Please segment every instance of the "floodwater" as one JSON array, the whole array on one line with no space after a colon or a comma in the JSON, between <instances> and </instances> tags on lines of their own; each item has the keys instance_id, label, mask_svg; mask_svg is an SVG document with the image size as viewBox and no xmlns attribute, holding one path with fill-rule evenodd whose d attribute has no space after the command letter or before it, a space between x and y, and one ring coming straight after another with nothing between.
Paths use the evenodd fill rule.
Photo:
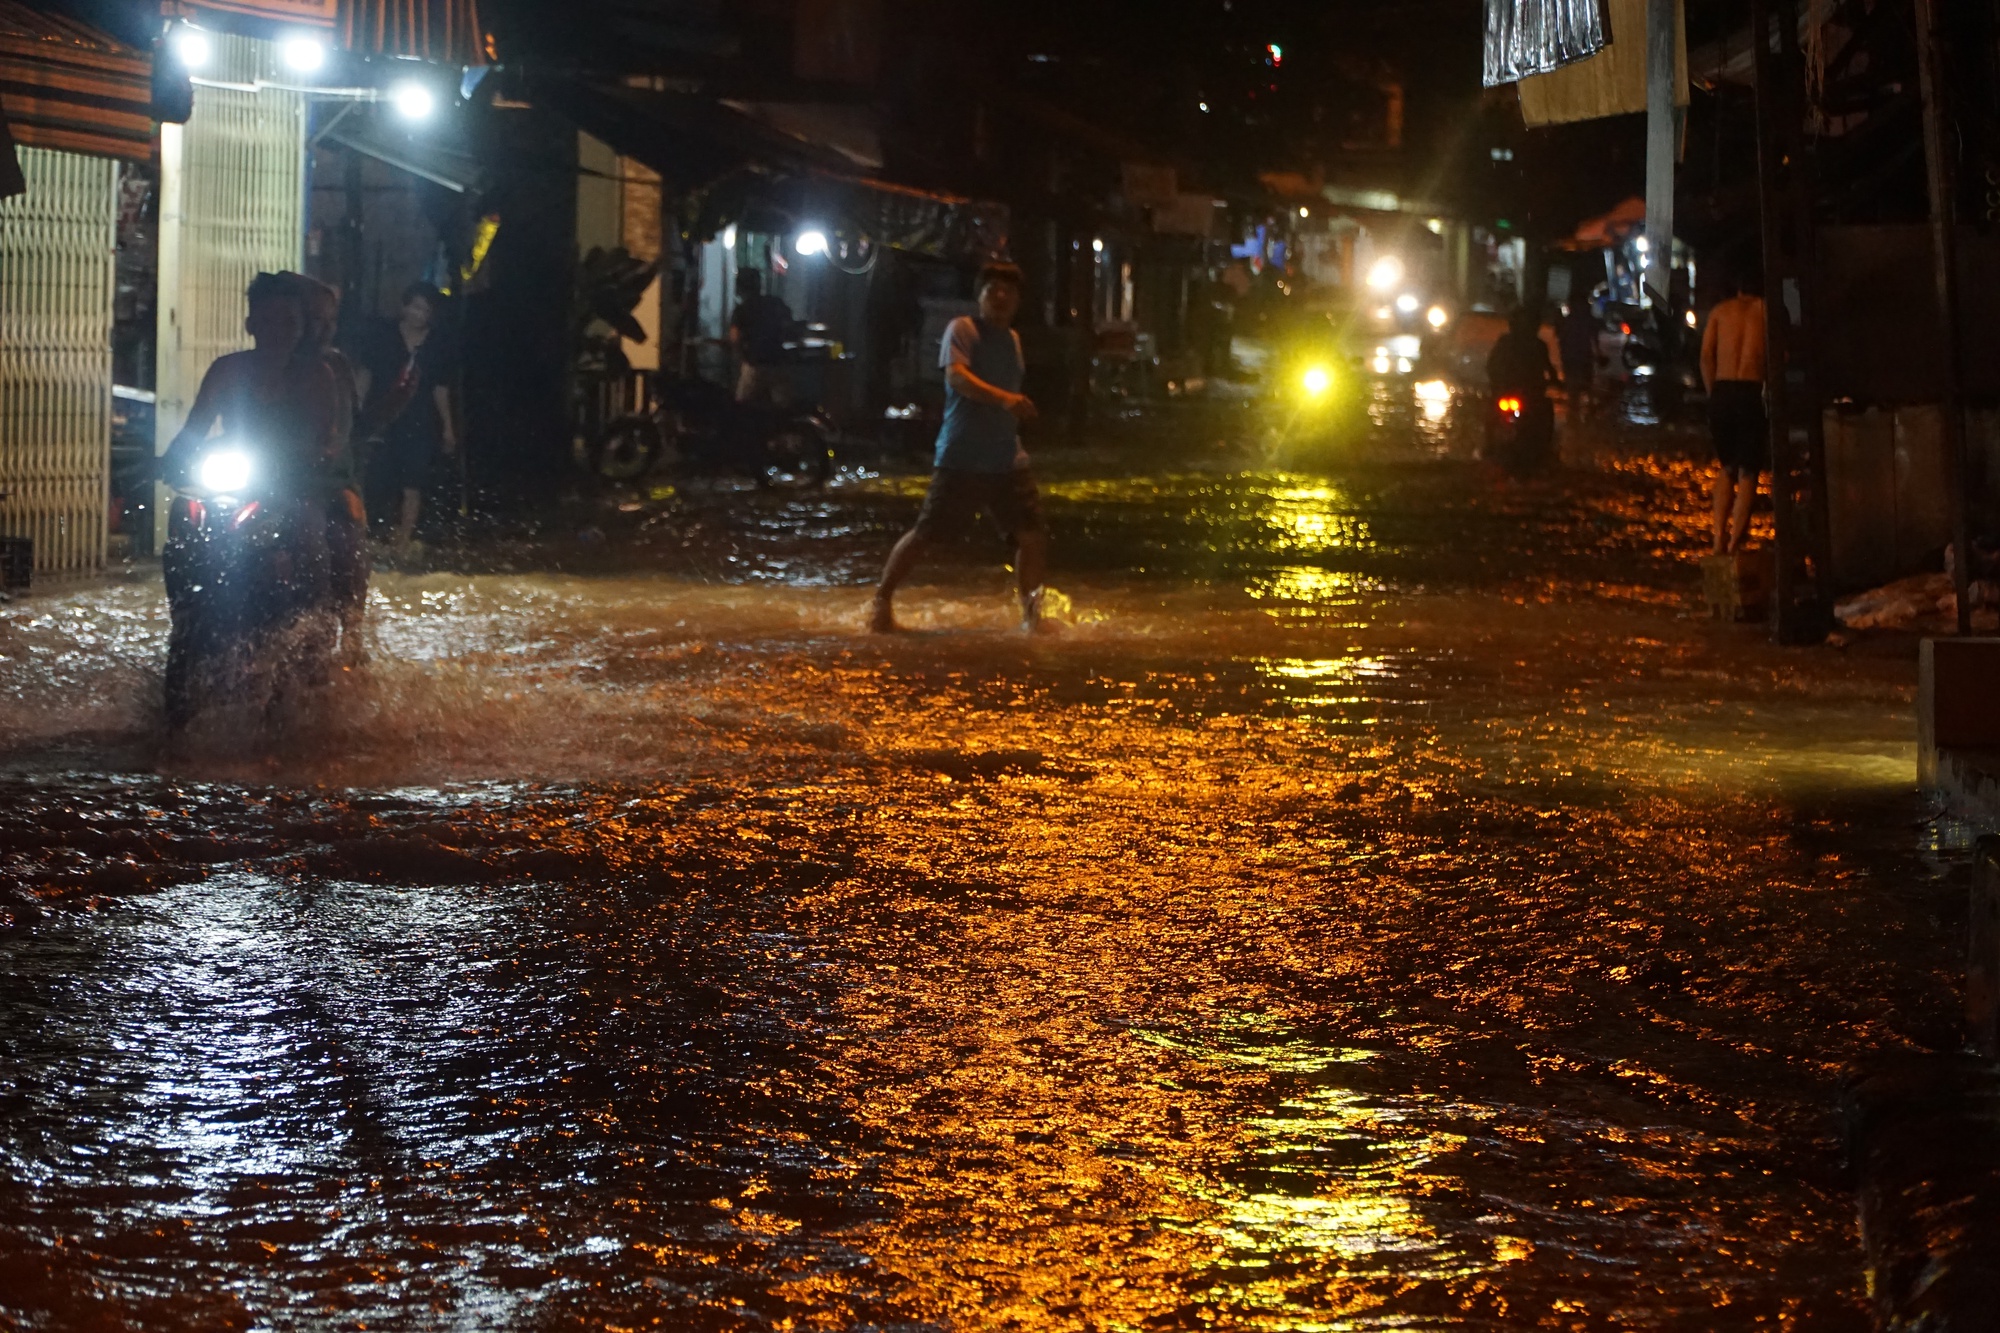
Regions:
<instances>
[{"instance_id":1,"label":"floodwater","mask_svg":"<svg viewBox=\"0 0 2000 1333\"><path fill-rule=\"evenodd\" d=\"M1843 1066L1876 1052L1956 1047L1960 847L1915 794L1908 658L1779 648L1695 612L1701 469L1671 452L1607 452L1545 484L1505 486L1395 403L1368 431L1271 461L1236 442L1150 440L1042 458L1064 634L1016 635L995 539L979 533L904 594L905 636L861 634L868 572L914 509L919 480L856 472L822 497L709 494L649 508L566 563L379 578L374 666L269 735L225 714L175 753L155 722L165 622L157 581L141 576L0 606L0 1329L1864 1329L1862 1257L1834 1113Z\"/></svg>"}]
</instances>

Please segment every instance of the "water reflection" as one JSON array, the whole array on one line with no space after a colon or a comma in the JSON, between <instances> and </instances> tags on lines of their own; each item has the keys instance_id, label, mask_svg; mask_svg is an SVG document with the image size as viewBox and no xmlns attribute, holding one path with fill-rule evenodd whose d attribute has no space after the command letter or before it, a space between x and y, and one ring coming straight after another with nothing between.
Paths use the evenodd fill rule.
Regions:
<instances>
[{"instance_id":1,"label":"water reflection","mask_svg":"<svg viewBox=\"0 0 2000 1333\"><path fill-rule=\"evenodd\" d=\"M855 477L822 499L750 496L672 516L700 539L633 538L626 567L386 575L373 605L377 665L271 735L217 720L203 746L164 751L154 722L165 625L156 586L142 579L0 607L0 1053L0 1320L25 1326L501 1328L1861 1328L1852 1217L1825 1125L1838 1065L1860 1051L1954 1042L1952 844L1913 826L1905 663L1785 652L1685 613L1703 520L1697 467L1680 456L1631 457L1555 485L1502 489L1469 463L1412 458L1408 440L1390 463L1355 452L1323 473L1245 467L1196 447L1145 465L1111 453L1050 462L1065 634L1043 641L1008 633L1008 582L988 533L907 592L910 636L864 636L865 571L916 502L909 479Z\"/></svg>"}]
</instances>

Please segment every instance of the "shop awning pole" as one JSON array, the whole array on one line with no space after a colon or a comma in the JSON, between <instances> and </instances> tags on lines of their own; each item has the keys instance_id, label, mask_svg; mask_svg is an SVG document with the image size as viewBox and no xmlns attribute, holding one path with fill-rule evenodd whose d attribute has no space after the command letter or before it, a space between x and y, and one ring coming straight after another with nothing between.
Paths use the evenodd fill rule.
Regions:
<instances>
[{"instance_id":1,"label":"shop awning pole","mask_svg":"<svg viewBox=\"0 0 2000 1333\"><path fill-rule=\"evenodd\" d=\"M1962 351L1960 335L1954 176L1946 142L1943 101L1946 92L1940 85L1936 0L1916 0L1917 38L1936 293L1945 357L1945 386L1941 411L1941 432L1946 454L1954 549L1953 568L1959 635L1971 634L1970 484L1965 435Z\"/></svg>"}]
</instances>

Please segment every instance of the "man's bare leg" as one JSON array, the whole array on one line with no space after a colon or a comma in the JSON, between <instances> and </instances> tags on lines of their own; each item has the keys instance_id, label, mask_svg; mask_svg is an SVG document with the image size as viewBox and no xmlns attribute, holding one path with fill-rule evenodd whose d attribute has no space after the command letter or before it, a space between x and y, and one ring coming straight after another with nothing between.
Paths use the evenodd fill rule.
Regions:
<instances>
[{"instance_id":1,"label":"man's bare leg","mask_svg":"<svg viewBox=\"0 0 2000 1333\"><path fill-rule=\"evenodd\" d=\"M1734 471L1726 466L1718 465L1712 485L1712 514L1713 554L1723 554L1730 550L1728 536L1734 489Z\"/></svg>"},{"instance_id":2,"label":"man's bare leg","mask_svg":"<svg viewBox=\"0 0 2000 1333\"><path fill-rule=\"evenodd\" d=\"M1018 538L1016 557L1017 584L1021 603L1024 628L1035 632L1043 627L1042 610L1042 596L1047 557L1047 536L1044 531L1036 530L1022 533Z\"/></svg>"},{"instance_id":3,"label":"man's bare leg","mask_svg":"<svg viewBox=\"0 0 2000 1333\"><path fill-rule=\"evenodd\" d=\"M1750 526L1752 511L1758 488L1758 473L1746 470L1737 477L1737 488L1728 549L1733 552L1742 548Z\"/></svg>"},{"instance_id":4,"label":"man's bare leg","mask_svg":"<svg viewBox=\"0 0 2000 1333\"><path fill-rule=\"evenodd\" d=\"M392 535L392 546L397 549L406 548L412 539L421 508L422 494L421 490L406 488L402 493L398 519Z\"/></svg>"},{"instance_id":5,"label":"man's bare leg","mask_svg":"<svg viewBox=\"0 0 2000 1333\"><path fill-rule=\"evenodd\" d=\"M917 563L926 544L925 540L914 528L900 538L890 553L873 599L870 628L875 633L894 633L897 628L893 615L892 600L895 592Z\"/></svg>"}]
</instances>

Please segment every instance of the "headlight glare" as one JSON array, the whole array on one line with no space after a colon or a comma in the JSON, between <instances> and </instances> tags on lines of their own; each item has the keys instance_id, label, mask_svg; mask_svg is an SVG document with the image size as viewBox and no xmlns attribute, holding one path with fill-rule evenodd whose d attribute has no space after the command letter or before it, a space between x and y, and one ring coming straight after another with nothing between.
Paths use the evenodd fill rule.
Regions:
<instances>
[{"instance_id":1,"label":"headlight glare","mask_svg":"<svg viewBox=\"0 0 2000 1333\"><path fill-rule=\"evenodd\" d=\"M217 449L201 457L196 470L196 478L202 489L219 494L238 493L249 485L253 472L252 459L246 452L233 449Z\"/></svg>"}]
</instances>

